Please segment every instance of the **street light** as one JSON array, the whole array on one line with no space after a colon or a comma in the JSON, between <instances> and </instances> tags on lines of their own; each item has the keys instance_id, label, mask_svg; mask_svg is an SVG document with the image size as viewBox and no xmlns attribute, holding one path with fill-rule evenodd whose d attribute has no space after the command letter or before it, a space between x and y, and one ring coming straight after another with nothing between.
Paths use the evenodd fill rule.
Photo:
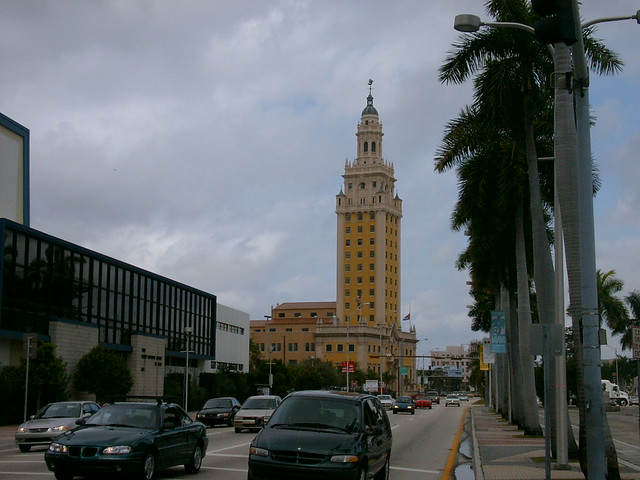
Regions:
<instances>
[{"instance_id":1,"label":"street light","mask_svg":"<svg viewBox=\"0 0 640 480\"><path fill-rule=\"evenodd\" d=\"M191 326L185 326L182 332L186 335L187 343L185 353L185 363L184 396L184 407L185 411L188 411L188 372L189 364L190 342L190 337L193 330Z\"/></svg>"},{"instance_id":2,"label":"street light","mask_svg":"<svg viewBox=\"0 0 640 480\"><path fill-rule=\"evenodd\" d=\"M272 387L273 383L272 368L272 360L271 356L272 350L272 346L267 341L267 345L269 354L269 375L268 379L269 389L269 394L271 394ZM272 315L265 315L265 335L268 331L267 325L268 327L268 321L272 319ZM265 336L265 340L269 340L268 339L266 334Z\"/></svg>"}]
</instances>

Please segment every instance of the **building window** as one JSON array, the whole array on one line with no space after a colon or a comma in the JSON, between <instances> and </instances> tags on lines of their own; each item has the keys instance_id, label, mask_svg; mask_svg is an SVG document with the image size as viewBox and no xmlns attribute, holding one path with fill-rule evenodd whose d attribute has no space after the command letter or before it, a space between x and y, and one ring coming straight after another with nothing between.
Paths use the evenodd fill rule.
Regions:
<instances>
[{"instance_id":1,"label":"building window","mask_svg":"<svg viewBox=\"0 0 640 480\"><path fill-rule=\"evenodd\" d=\"M372 236L369 240L369 245L375 245L375 238L373 237Z\"/></svg>"},{"instance_id":2,"label":"building window","mask_svg":"<svg viewBox=\"0 0 640 480\"><path fill-rule=\"evenodd\" d=\"M343 352L344 350L344 345L342 344L337 344L337 352Z\"/></svg>"},{"instance_id":3,"label":"building window","mask_svg":"<svg viewBox=\"0 0 640 480\"><path fill-rule=\"evenodd\" d=\"M295 318L299 318L301 317L301 313L299 312L295 312L294 315Z\"/></svg>"},{"instance_id":4,"label":"building window","mask_svg":"<svg viewBox=\"0 0 640 480\"><path fill-rule=\"evenodd\" d=\"M357 258L363 258L363 253L362 251L358 251L357 254Z\"/></svg>"},{"instance_id":5,"label":"building window","mask_svg":"<svg viewBox=\"0 0 640 480\"><path fill-rule=\"evenodd\" d=\"M357 241L357 245L360 246L364 245L363 244L363 239L359 238Z\"/></svg>"},{"instance_id":6,"label":"building window","mask_svg":"<svg viewBox=\"0 0 640 480\"><path fill-rule=\"evenodd\" d=\"M358 264L357 265L357 269L358 271L362 271L363 267L364 266L360 263Z\"/></svg>"},{"instance_id":7,"label":"building window","mask_svg":"<svg viewBox=\"0 0 640 480\"><path fill-rule=\"evenodd\" d=\"M376 257L375 256L375 251L371 250L369 253L369 257L372 258Z\"/></svg>"},{"instance_id":8,"label":"building window","mask_svg":"<svg viewBox=\"0 0 640 480\"><path fill-rule=\"evenodd\" d=\"M374 276L370 276L369 278L369 282L371 283L375 283L375 278Z\"/></svg>"},{"instance_id":9,"label":"building window","mask_svg":"<svg viewBox=\"0 0 640 480\"><path fill-rule=\"evenodd\" d=\"M377 143L373 142L371 144L371 151L375 153L376 151L376 144Z\"/></svg>"},{"instance_id":10,"label":"building window","mask_svg":"<svg viewBox=\"0 0 640 480\"><path fill-rule=\"evenodd\" d=\"M293 329L288 327L284 330L287 332L293 332Z\"/></svg>"},{"instance_id":11,"label":"building window","mask_svg":"<svg viewBox=\"0 0 640 480\"><path fill-rule=\"evenodd\" d=\"M348 272L350 271L350 264L345 264L345 271Z\"/></svg>"},{"instance_id":12,"label":"building window","mask_svg":"<svg viewBox=\"0 0 640 480\"><path fill-rule=\"evenodd\" d=\"M362 284L362 277L357 277L357 282L358 284Z\"/></svg>"},{"instance_id":13,"label":"building window","mask_svg":"<svg viewBox=\"0 0 640 480\"><path fill-rule=\"evenodd\" d=\"M350 226L347 226L345 230L346 232L346 234L350 234L351 233L351 229Z\"/></svg>"},{"instance_id":14,"label":"building window","mask_svg":"<svg viewBox=\"0 0 640 480\"><path fill-rule=\"evenodd\" d=\"M325 347L325 351L328 352L332 352L332 344L327 344Z\"/></svg>"},{"instance_id":15,"label":"building window","mask_svg":"<svg viewBox=\"0 0 640 480\"><path fill-rule=\"evenodd\" d=\"M351 252L345 252L345 259L349 259L351 258L350 253Z\"/></svg>"},{"instance_id":16,"label":"building window","mask_svg":"<svg viewBox=\"0 0 640 480\"><path fill-rule=\"evenodd\" d=\"M370 220L375 220L375 212L370 212Z\"/></svg>"},{"instance_id":17,"label":"building window","mask_svg":"<svg viewBox=\"0 0 640 480\"><path fill-rule=\"evenodd\" d=\"M352 214L349 213L345 214L345 219L346 221L350 221L351 219L351 215ZM351 184L349 184L349 188L351 188Z\"/></svg>"},{"instance_id":18,"label":"building window","mask_svg":"<svg viewBox=\"0 0 640 480\"><path fill-rule=\"evenodd\" d=\"M354 352L355 350L355 345L353 344L349 344L348 347L348 351L350 352Z\"/></svg>"},{"instance_id":19,"label":"building window","mask_svg":"<svg viewBox=\"0 0 640 480\"><path fill-rule=\"evenodd\" d=\"M285 317L285 313L279 313L278 316L279 318L283 318Z\"/></svg>"},{"instance_id":20,"label":"building window","mask_svg":"<svg viewBox=\"0 0 640 480\"><path fill-rule=\"evenodd\" d=\"M357 216L358 221L362 221L363 219L363 215L362 213L358 213Z\"/></svg>"},{"instance_id":21,"label":"building window","mask_svg":"<svg viewBox=\"0 0 640 480\"><path fill-rule=\"evenodd\" d=\"M370 225L370 233L374 233L375 231L375 225Z\"/></svg>"},{"instance_id":22,"label":"building window","mask_svg":"<svg viewBox=\"0 0 640 480\"><path fill-rule=\"evenodd\" d=\"M350 284L350 277L345 277L345 284Z\"/></svg>"},{"instance_id":23,"label":"building window","mask_svg":"<svg viewBox=\"0 0 640 480\"><path fill-rule=\"evenodd\" d=\"M345 245L348 247L352 244L351 243L350 239L346 239Z\"/></svg>"},{"instance_id":24,"label":"building window","mask_svg":"<svg viewBox=\"0 0 640 480\"><path fill-rule=\"evenodd\" d=\"M363 146L364 148L363 152L364 150L364 152L368 152L368 142L364 142Z\"/></svg>"},{"instance_id":25,"label":"building window","mask_svg":"<svg viewBox=\"0 0 640 480\"><path fill-rule=\"evenodd\" d=\"M269 330L269 332L276 332L276 328L272 327L270 327Z\"/></svg>"},{"instance_id":26,"label":"building window","mask_svg":"<svg viewBox=\"0 0 640 480\"><path fill-rule=\"evenodd\" d=\"M374 271L375 269L375 265L374 263L370 263L369 265L369 269L370 271Z\"/></svg>"}]
</instances>

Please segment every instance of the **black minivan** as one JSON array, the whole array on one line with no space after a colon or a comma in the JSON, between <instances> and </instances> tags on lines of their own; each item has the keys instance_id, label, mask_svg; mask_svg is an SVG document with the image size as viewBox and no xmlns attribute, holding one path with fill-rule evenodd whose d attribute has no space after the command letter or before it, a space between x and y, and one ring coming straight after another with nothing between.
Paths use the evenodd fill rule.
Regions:
<instances>
[{"instance_id":1,"label":"black minivan","mask_svg":"<svg viewBox=\"0 0 640 480\"><path fill-rule=\"evenodd\" d=\"M361 480L372 478L376 480L388 480L392 437L388 416L378 399L373 395L331 391L299 391L287 396L273 414L268 423L253 440L250 447L248 480L283 479L303 479Z\"/></svg>"}]
</instances>

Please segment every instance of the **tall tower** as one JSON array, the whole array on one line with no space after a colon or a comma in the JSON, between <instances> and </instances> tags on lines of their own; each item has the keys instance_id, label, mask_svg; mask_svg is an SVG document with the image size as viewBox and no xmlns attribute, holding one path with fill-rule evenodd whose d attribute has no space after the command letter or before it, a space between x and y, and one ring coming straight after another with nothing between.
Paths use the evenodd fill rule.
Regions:
<instances>
[{"instance_id":1,"label":"tall tower","mask_svg":"<svg viewBox=\"0 0 640 480\"><path fill-rule=\"evenodd\" d=\"M402 208L402 201L395 192L394 164L385 161L383 157L383 138L382 125L373 102L370 79L367 101L357 128L357 157L352 161L346 160L343 187L336 197L337 231L337 317L343 322L353 325L383 326L400 328L400 248Z\"/></svg>"}]
</instances>

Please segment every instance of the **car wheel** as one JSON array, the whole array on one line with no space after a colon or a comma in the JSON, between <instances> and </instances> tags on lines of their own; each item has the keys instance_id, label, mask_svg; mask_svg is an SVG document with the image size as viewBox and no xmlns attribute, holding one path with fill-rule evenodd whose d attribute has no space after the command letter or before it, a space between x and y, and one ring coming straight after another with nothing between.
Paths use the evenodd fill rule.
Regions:
<instances>
[{"instance_id":1,"label":"car wheel","mask_svg":"<svg viewBox=\"0 0 640 480\"><path fill-rule=\"evenodd\" d=\"M621 399L619 403L620 403L620 406L626 406L627 404L627 403L626 399Z\"/></svg>"},{"instance_id":2,"label":"car wheel","mask_svg":"<svg viewBox=\"0 0 640 480\"><path fill-rule=\"evenodd\" d=\"M190 474L195 474L200 470L202 463L202 450L200 445L196 445L196 446L191 456L190 462L184 465L185 471Z\"/></svg>"},{"instance_id":3,"label":"car wheel","mask_svg":"<svg viewBox=\"0 0 640 480\"><path fill-rule=\"evenodd\" d=\"M156 468L154 455L151 453L147 453L144 460L143 465L143 469L140 477L144 480L152 480L155 474L155 468Z\"/></svg>"},{"instance_id":4,"label":"car wheel","mask_svg":"<svg viewBox=\"0 0 640 480\"><path fill-rule=\"evenodd\" d=\"M415 410L412 410L411 413L413 416L415 414Z\"/></svg>"},{"instance_id":5,"label":"car wheel","mask_svg":"<svg viewBox=\"0 0 640 480\"><path fill-rule=\"evenodd\" d=\"M19 446L19 450L24 453L28 452L31 450L31 446L30 445L26 445L20 444Z\"/></svg>"},{"instance_id":6,"label":"car wheel","mask_svg":"<svg viewBox=\"0 0 640 480\"><path fill-rule=\"evenodd\" d=\"M366 475L367 473L366 466L363 465L359 470L356 479L359 480L366 480Z\"/></svg>"},{"instance_id":7,"label":"car wheel","mask_svg":"<svg viewBox=\"0 0 640 480\"><path fill-rule=\"evenodd\" d=\"M429 406L429 409L432 409L432 406Z\"/></svg>"},{"instance_id":8,"label":"car wheel","mask_svg":"<svg viewBox=\"0 0 640 480\"><path fill-rule=\"evenodd\" d=\"M57 470L54 472L54 476L56 480L72 480L73 476L72 474L67 471L63 470Z\"/></svg>"},{"instance_id":9,"label":"car wheel","mask_svg":"<svg viewBox=\"0 0 640 480\"><path fill-rule=\"evenodd\" d=\"M388 452L387 457L387 458L383 467L374 477L374 480L388 480L389 478L389 472L390 468L389 459L389 454Z\"/></svg>"},{"instance_id":10,"label":"car wheel","mask_svg":"<svg viewBox=\"0 0 640 480\"><path fill-rule=\"evenodd\" d=\"M241 430L241 428L235 428L234 431L235 429L235 433L241 433L242 428Z\"/></svg>"}]
</instances>

